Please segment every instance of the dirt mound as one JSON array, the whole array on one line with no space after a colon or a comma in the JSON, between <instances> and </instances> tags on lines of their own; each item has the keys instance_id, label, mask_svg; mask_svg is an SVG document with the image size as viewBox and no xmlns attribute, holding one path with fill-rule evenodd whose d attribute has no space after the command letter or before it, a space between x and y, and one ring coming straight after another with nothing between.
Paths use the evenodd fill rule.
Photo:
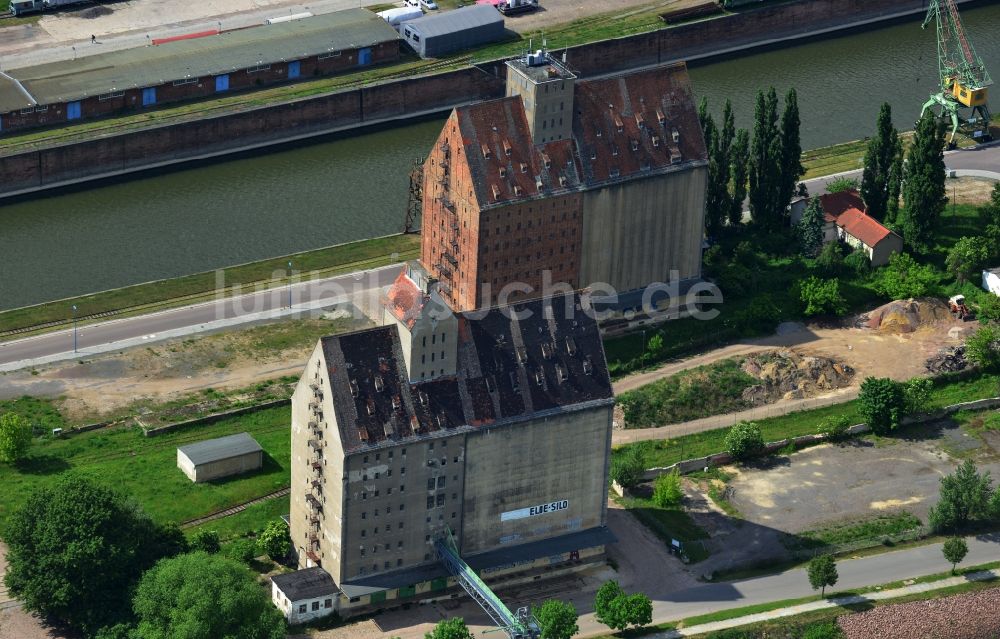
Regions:
<instances>
[{"instance_id":1,"label":"dirt mound","mask_svg":"<svg viewBox=\"0 0 1000 639\"><path fill-rule=\"evenodd\" d=\"M913 332L922 327L934 325L939 322L950 320L951 316L948 306L944 301L932 298L922 298L894 301L877 308L866 314L859 316L856 326L896 334Z\"/></svg>"},{"instance_id":2,"label":"dirt mound","mask_svg":"<svg viewBox=\"0 0 1000 639\"><path fill-rule=\"evenodd\" d=\"M826 357L805 355L790 349L782 349L750 355L743 361L741 367L743 371L761 382L744 390L742 397L745 402L755 406L769 403L782 399L799 399L843 387L849 384L854 374L853 369L849 366Z\"/></svg>"},{"instance_id":3,"label":"dirt mound","mask_svg":"<svg viewBox=\"0 0 1000 639\"><path fill-rule=\"evenodd\" d=\"M964 346L957 346L944 348L925 362L925 367L927 371L933 373L964 370L968 365Z\"/></svg>"},{"instance_id":4,"label":"dirt mound","mask_svg":"<svg viewBox=\"0 0 1000 639\"><path fill-rule=\"evenodd\" d=\"M838 617L838 623L847 639L924 639L930 637L938 639L980 639L988 637L997 637L1000 632L1000 616L996 612L1000 607L1000 589L992 589L939 599L878 607L866 612Z\"/></svg>"}]
</instances>

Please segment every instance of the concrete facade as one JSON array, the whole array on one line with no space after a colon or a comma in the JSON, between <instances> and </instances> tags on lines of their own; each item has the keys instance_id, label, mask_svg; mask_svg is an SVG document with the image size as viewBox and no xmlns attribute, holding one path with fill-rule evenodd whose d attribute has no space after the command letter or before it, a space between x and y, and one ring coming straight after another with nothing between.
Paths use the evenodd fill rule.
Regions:
<instances>
[{"instance_id":1,"label":"concrete facade","mask_svg":"<svg viewBox=\"0 0 1000 639\"><path fill-rule=\"evenodd\" d=\"M412 381L404 359L400 335L423 323L396 320L382 327L322 339L310 357L292 399L290 533L301 570L321 566L340 588L337 610L357 609L449 586L433 543L451 534L462 553L482 560L475 568L507 575L546 560L546 566L596 557L603 552L613 399L596 322L582 314L577 320L552 315L560 309L574 309L573 297L523 303L516 321L495 308L480 318L455 317L456 371L437 379ZM387 294L386 302L400 299Z\"/></svg>"}]
</instances>

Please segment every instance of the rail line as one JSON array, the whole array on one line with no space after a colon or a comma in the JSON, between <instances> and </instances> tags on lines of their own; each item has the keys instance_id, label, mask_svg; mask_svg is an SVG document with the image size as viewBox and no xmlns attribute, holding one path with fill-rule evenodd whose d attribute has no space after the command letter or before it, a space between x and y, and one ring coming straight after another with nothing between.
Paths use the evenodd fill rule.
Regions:
<instances>
[{"instance_id":1,"label":"rail line","mask_svg":"<svg viewBox=\"0 0 1000 639\"><path fill-rule=\"evenodd\" d=\"M286 487L279 490L237 505L202 517L186 521L180 524L180 528L184 529L196 526L212 521L224 518L241 512L250 506L254 505L290 494L290 487Z\"/></svg>"}]
</instances>

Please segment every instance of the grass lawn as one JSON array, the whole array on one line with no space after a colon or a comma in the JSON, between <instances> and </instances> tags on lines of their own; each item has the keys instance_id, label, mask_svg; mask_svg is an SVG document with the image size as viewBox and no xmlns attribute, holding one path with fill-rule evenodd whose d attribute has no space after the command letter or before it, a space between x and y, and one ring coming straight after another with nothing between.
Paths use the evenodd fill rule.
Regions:
<instances>
[{"instance_id":1,"label":"grass lawn","mask_svg":"<svg viewBox=\"0 0 1000 639\"><path fill-rule=\"evenodd\" d=\"M741 369L743 358L731 358L685 371L622 394L617 399L624 407L625 421L628 428L643 428L687 421L707 416L732 412L750 407L741 397L744 390L760 382Z\"/></svg>"},{"instance_id":2,"label":"grass lawn","mask_svg":"<svg viewBox=\"0 0 1000 639\"><path fill-rule=\"evenodd\" d=\"M296 279L308 279L318 276L328 276L381 266L414 258L419 254L420 235L394 235L366 240L231 267L221 270L226 287L242 286L246 290L261 285L283 285L287 280L287 262L292 261ZM68 322L71 317L71 307L76 304L80 317L127 309L137 312L149 312L169 305L209 299L216 295L217 271L210 271L177 278L157 281L23 308L0 312L0 333L50 322ZM7 335L8 339L24 335ZM236 292L230 288L226 294Z\"/></svg>"},{"instance_id":3,"label":"grass lawn","mask_svg":"<svg viewBox=\"0 0 1000 639\"><path fill-rule=\"evenodd\" d=\"M53 428L66 428L66 423L51 399L24 396L13 400L0 400L0 415L10 412L15 413L27 419L32 426L36 435L49 434Z\"/></svg>"},{"instance_id":4,"label":"grass lawn","mask_svg":"<svg viewBox=\"0 0 1000 639\"><path fill-rule=\"evenodd\" d=\"M262 530L267 523L289 513L289 496L269 500L262 503L253 505L238 513L193 527L185 529L186 536L191 537L198 532L204 530L214 531L218 533L221 541L225 543L244 536L248 532Z\"/></svg>"},{"instance_id":5,"label":"grass lawn","mask_svg":"<svg viewBox=\"0 0 1000 639\"><path fill-rule=\"evenodd\" d=\"M791 550L820 548L864 541L877 541L912 531L920 531L921 521L909 512L902 512L879 515L865 520L840 524L817 530L804 532L788 539L786 546Z\"/></svg>"},{"instance_id":6,"label":"grass lawn","mask_svg":"<svg viewBox=\"0 0 1000 639\"><path fill-rule=\"evenodd\" d=\"M98 430L61 439L42 438L35 440L26 459L14 466L0 466L0 521L4 520L13 508L24 502L32 491L51 483L62 473L77 472L129 494L157 521L178 523L245 502L289 485L290 433L290 407L281 407L146 439L137 427L124 427ZM176 467L176 448L181 445L245 431L250 433L266 452L262 471L218 481L194 484Z\"/></svg>"}]
</instances>

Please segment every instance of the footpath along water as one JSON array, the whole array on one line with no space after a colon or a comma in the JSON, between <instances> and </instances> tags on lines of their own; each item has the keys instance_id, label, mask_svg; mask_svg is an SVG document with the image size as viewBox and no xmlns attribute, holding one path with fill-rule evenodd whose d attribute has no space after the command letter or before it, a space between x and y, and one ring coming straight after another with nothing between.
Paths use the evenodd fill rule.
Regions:
<instances>
[{"instance_id":1,"label":"footpath along water","mask_svg":"<svg viewBox=\"0 0 1000 639\"><path fill-rule=\"evenodd\" d=\"M426 154L440 130L443 116L394 128L343 136L315 144L127 180L84 190L0 205L0 310L162 278L171 277L401 231L408 192L408 175L414 159ZM909 128L936 82L937 66L935 33L911 22L694 67L690 70L697 97L707 96L716 112L727 97L734 102L740 126L750 127L755 91L774 84L782 94L793 85L799 91L804 149L862 138L870 133L882 101L893 104L898 127ZM1000 3L962 11L969 37L995 76L1000 76ZM1000 108L1000 89L995 89L994 109Z\"/></svg>"}]
</instances>

